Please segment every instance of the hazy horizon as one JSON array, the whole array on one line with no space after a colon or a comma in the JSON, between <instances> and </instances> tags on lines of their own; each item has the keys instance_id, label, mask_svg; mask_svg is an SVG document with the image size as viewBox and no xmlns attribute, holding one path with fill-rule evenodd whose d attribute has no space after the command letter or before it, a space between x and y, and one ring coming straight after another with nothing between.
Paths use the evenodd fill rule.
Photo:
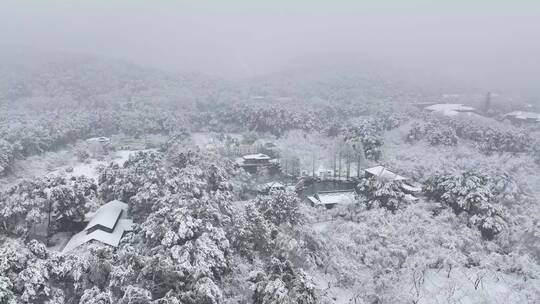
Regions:
<instances>
[{"instance_id":1,"label":"hazy horizon","mask_svg":"<svg viewBox=\"0 0 540 304\"><path fill-rule=\"evenodd\" d=\"M237 0L229 6L207 1L200 5L188 2L160 1L151 4L116 1L112 4L98 1L94 4L84 1L77 5L62 1L48 1L49 5L38 4L34 1L7 1L0 5L0 26L6 30L0 44L14 48L21 46L118 58L141 65L176 72L198 72L234 79L247 78L304 66L320 65L331 66L379 66L407 74L436 75L486 90L536 95L540 95L540 90L536 84L540 67L540 42L536 38L540 30L539 8L533 5L516 5L509 9L502 0L490 6L484 3L434 6L415 0L413 5L406 6L386 1L386 5L375 5L369 0L356 5L345 1L330 8L324 0L308 6L306 2L251 5Z\"/></svg>"}]
</instances>

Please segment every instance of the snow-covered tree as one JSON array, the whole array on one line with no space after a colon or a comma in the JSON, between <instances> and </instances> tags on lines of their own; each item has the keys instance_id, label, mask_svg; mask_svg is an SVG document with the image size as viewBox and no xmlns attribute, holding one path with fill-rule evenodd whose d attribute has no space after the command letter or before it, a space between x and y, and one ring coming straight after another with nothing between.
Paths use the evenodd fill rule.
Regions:
<instances>
[{"instance_id":1,"label":"snow-covered tree","mask_svg":"<svg viewBox=\"0 0 540 304\"><path fill-rule=\"evenodd\" d=\"M455 146L458 142L458 138L454 129L448 126L431 124L426 128L426 138L429 143L434 146L440 145L451 146Z\"/></svg>"},{"instance_id":2,"label":"snow-covered tree","mask_svg":"<svg viewBox=\"0 0 540 304\"><path fill-rule=\"evenodd\" d=\"M8 233L13 233L21 235L26 235L35 224L39 224L46 223L48 227L50 223L56 223L57 228L69 229L70 225L75 222L82 221L86 212L97 207L97 189L93 180L85 177L80 177L68 179L63 177L47 177L30 180L24 180L10 188L0 194L0 219L3 223L0 229L6 229Z\"/></svg>"},{"instance_id":3,"label":"snow-covered tree","mask_svg":"<svg viewBox=\"0 0 540 304\"><path fill-rule=\"evenodd\" d=\"M356 187L356 192L358 196L358 200L362 203L365 204L368 209L381 207L391 211L395 211L401 208L405 203L404 194L400 187L399 182L381 180L379 179L365 177L361 179Z\"/></svg>"},{"instance_id":4,"label":"snow-covered tree","mask_svg":"<svg viewBox=\"0 0 540 304\"><path fill-rule=\"evenodd\" d=\"M0 276L0 303L10 304L14 304L16 303L15 298L15 296L12 290L13 290L13 285L11 281L8 277L2 276Z\"/></svg>"},{"instance_id":5,"label":"snow-covered tree","mask_svg":"<svg viewBox=\"0 0 540 304\"><path fill-rule=\"evenodd\" d=\"M93 287L93 288L85 290L79 301L80 304L111 304L111 299L109 294L105 292L103 292L96 287Z\"/></svg>"},{"instance_id":6,"label":"snow-covered tree","mask_svg":"<svg viewBox=\"0 0 540 304\"><path fill-rule=\"evenodd\" d=\"M301 270L295 269L291 262L283 258L273 258L270 263L266 271L266 274L260 273L253 274L250 279L254 284L253 303L258 304L298 303L301 304L313 304L317 303L317 299L315 295L315 288L309 277Z\"/></svg>"},{"instance_id":7,"label":"snow-covered tree","mask_svg":"<svg viewBox=\"0 0 540 304\"><path fill-rule=\"evenodd\" d=\"M255 200L255 204L261 214L269 221L278 226L282 224L294 225L294 224L298 223L300 215L298 210L299 206L299 201L298 197L294 192L274 190L267 195L260 195Z\"/></svg>"},{"instance_id":8,"label":"snow-covered tree","mask_svg":"<svg viewBox=\"0 0 540 304\"><path fill-rule=\"evenodd\" d=\"M440 201L453 209L456 214L464 212L468 215L470 224L479 228L483 236L490 240L505 229L506 224L502 217L502 211L497 205L493 204L493 195L491 188L488 184L489 181L487 177L473 172L467 172L459 175L434 176L427 181L424 188L425 193L430 197Z\"/></svg>"},{"instance_id":9,"label":"snow-covered tree","mask_svg":"<svg viewBox=\"0 0 540 304\"><path fill-rule=\"evenodd\" d=\"M123 297L117 302L120 304L150 304L152 299L151 294L149 291L142 288L135 286L129 285L125 287L125 288Z\"/></svg>"},{"instance_id":10,"label":"snow-covered tree","mask_svg":"<svg viewBox=\"0 0 540 304\"><path fill-rule=\"evenodd\" d=\"M267 255L270 254L273 247L273 240L277 232L274 224L266 219L253 204L250 204L245 208L243 216L236 217L236 218L232 232L231 246L241 254L252 259L256 252L259 252Z\"/></svg>"},{"instance_id":11,"label":"snow-covered tree","mask_svg":"<svg viewBox=\"0 0 540 304\"><path fill-rule=\"evenodd\" d=\"M4 174L10 170L13 164L14 158L14 154L13 149L10 143L0 138L0 176Z\"/></svg>"}]
</instances>

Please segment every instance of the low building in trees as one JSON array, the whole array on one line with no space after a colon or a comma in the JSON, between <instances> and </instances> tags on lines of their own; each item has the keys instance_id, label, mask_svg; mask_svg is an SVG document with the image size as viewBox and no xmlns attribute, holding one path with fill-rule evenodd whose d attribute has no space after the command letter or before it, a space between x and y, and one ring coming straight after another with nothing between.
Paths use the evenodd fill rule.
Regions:
<instances>
[{"instance_id":1,"label":"low building in trees","mask_svg":"<svg viewBox=\"0 0 540 304\"><path fill-rule=\"evenodd\" d=\"M244 155L241 160L243 165L246 166L255 165L253 166L267 165L270 163L271 157L265 154L259 153L255 154L252 154Z\"/></svg>"},{"instance_id":2,"label":"low building in trees","mask_svg":"<svg viewBox=\"0 0 540 304\"><path fill-rule=\"evenodd\" d=\"M128 218L128 205L120 201L116 200L108 203L100 207L94 214L90 216L90 221L84 230L74 235L66 245L62 252L67 253L80 246L91 241L96 241L115 247L117 247L121 239L126 231L132 231L133 222L134 221Z\"/></svg>"},{"instance_id":3,"label":"low building in trees","mask_svg":"<svg viewBox=\"0 0 540 304\"><path fill-rule=\"evenodd\" d=\"M540 123L540 113L531 112L525 111L514 111L504 115L504 117L510 120L511 122L519 124L522 123Z\"/></svg>"},{"instance_id":4,"label":"low building in trees","mask_svg":"<svg viewBox=\"0 0 540 304\"><path fill-rule=\"evenodd\" d=\"M403 181L407 179L407 178L397 174L391 171L385 167L383 166L376 166L374 167L365 169L365 176L368 177L372 177L389 181Z\"/></svg>"},{"instance_id":5,"label":"low building in trees","mask_svg":"<svg viewBox=\"0 0 540 304\"><path fill-rule=\"evenodd\" d=\"M317 177L308 176L304 176L299 178L295 186L296 191L299 195L299 196L303 197L324 191L325 192L343 191L345 190L349 191L353 191L358 181L356 180L321 179Z\"/></svg>"},{"instance_id":6,"label":"low building in trees","mask_svg":"<svg viewBox=\"0 0 540 304\"><path fill-rule=\"evenodd\" d=\"M421 192L423 187L419 184L413 181L408 178L404 177L393 172L383 166L376 166L371 168L365 169L365 176L369 178L375 178L383 180L389 182L396 182L400 184L400 188L406 193L412 194Z\"/></svg>"},{"instance_id":7,"label":"low building in trees","mask_svg":"<svg viewBox=\"0 0 540 304\"><path fill-rule=\"evenodd\" d=\"M111 147L111 142L110 138L106 137L97 137L95 138L91 138L86 140L86 141L88 145L89 152L93 158L101 155L105 155L110 151Z\"/></svg>"},{"instance_id":8,"label":"low building in trees","mask_svg":"<svg viewBox=\"0 0 540 304\"><path fill-rule=\"evenodd\" d=\"M355 192L352 190L337 190L335 191L321 191L314 194L306 196L306 198L312 207L323 206L329 210L339 204L340 205L344 205L351 204L355 202Z\"/></svg>"},{"instance_id":9,"label":"low building in trees","mask_svg":"<svg viewBox=\"0 0 540 304\"><path fill-rule=\"evenodd\" d=\"M271 171L279 171L279 166L280 168L279 162L267 155L260 153L255 154L249 154L237 159L236 161L238 165L239 165L249 172L254 173L261 169L267 168Z\"/></svg>"},{"instance_id":10,"label":"low building in trees","mask_svg":"<svg viewBox=\"0 0 540 304\"><path fill-rule=\"evenodd\" d=\"M455 116L460 114L461 113L473 114L473 115L477 112L475 108L461 104L442 103L440 104L435 104L425 107L424 109L430 112L441 114L445 116Z\"/></svg>"}]
</instances>

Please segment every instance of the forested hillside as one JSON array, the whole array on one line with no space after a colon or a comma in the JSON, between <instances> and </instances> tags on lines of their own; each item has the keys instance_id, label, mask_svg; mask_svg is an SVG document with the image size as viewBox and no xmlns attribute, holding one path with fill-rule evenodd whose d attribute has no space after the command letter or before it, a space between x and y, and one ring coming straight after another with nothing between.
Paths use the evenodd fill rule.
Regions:
<instances>
[{"instance_id":1,"label":"forested hillside","mask_svg":"<svg viewBox=\"0 0 540 304\"><path fill-rule=\"evenodd\" d=\"M0 69L0 236L0 303L166 304L277 303L534 303L540 302L540 157L538 124L512 124L495 104L490 112L461 113L451 116L427 111L411 103L429 103L437 93L356 70L307 72L298 71L233 82L202 75L168 73L106 58L32 51L13 54L2 50ZM94 239L66 253L63 249L107 203L118 200L127 204L129 211L116 217L133 221L133 226L122 234L116 247ZM335 195L346 192L351 201L334 200L329 206L313 203L309 190L330 181ZM390 168L395 179L373 177L366 168ZM245 163L250 157L270 161L255 169ZM91 149L97 138L108 144L101 152Z\"/></svg>"}]
</instances>

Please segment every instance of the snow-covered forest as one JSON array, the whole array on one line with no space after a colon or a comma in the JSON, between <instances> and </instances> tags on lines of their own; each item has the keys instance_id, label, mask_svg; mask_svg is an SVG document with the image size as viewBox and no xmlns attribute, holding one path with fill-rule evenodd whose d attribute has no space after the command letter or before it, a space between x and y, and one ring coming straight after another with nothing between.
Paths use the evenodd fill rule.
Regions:
<instances>
[{"instance_id":1,"label":"snow-covered forest","mask_svg":"<svg viewBox=\"0 0 540 304\"><path fill-rule=\"evenodd\" d=\"M366 64L307 64L240 78L216 76L209 73L173 71L105 56L20 47L1 47L0 52L0 304L32 303L47 304L253 304L540 303L540 99L535 94L470 85L456 77L439 82L437 73L415 74L373 62Z\"/></svg>"},{"instance_id":2,"label":"snow-covered forest","mask_svg":"<svg viewBox=\"0 0 540 304\"><path fill-rule=\"evenodd\" d=\"M177 75L85 56L49 57L45 64L19 65L14 59L2 72L2 106L0 132L2 187L0 194L1 248L0 302L4 303L447 303L536 303L540 298L540 190L539 124L513 125L503 115L507 108L494 102L487 113L449 116L425 111L407 100L416 95L429 100L429 95L344 73L324 74L297 87L283 87L276 81L229 82L198 75ZM87 215L113 199L127 203L135 227L124 234L117 248L94 240L66 253L61 250L71 236L80 231ZM310 206L297 183L318 182L320 167L353 181L354 202L329 209ZM271 144L266 153L279 160L278 170L249 172L237 164L231 151L247 146L266 147ZM362 170L380 164L422 185L422 191L411 200L400 186L390 181L366 177ZM92 156L86 139L99 136L111 138L110 152ZM261 183L277 180L286 186L281 190L259 191Z\"/></svg>"}]
</instances>

